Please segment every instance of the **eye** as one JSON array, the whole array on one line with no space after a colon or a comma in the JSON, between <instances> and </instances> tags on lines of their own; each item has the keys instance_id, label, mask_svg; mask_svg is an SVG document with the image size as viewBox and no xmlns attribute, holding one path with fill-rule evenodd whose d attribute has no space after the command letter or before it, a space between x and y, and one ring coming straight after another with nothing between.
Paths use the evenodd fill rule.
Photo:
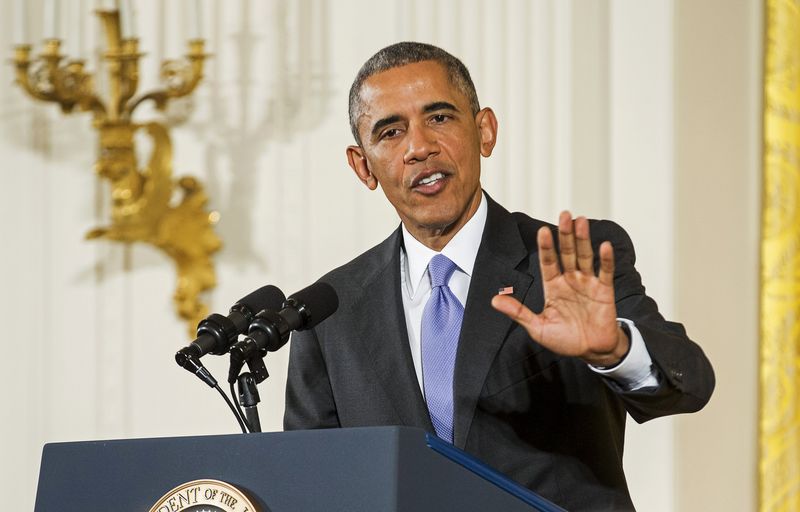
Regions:
<instances>
[{"instance_id":1,"label":"eye","mask_svg":"<svg viewBox=\"0 0 800 512\"><path fill-rule=\"evenodd\" d=\"M446 122L451 117L445 114L436 114L431 117L431 121L435 123L440 124Z\"/></svg>"},{"instance_id":2,"label":"eye","mask_svg":"<svg viewBox=\"0 0 800 512\"><path fill-rule=\"evenodd\" d=\"M390 139L396 137L400 132L401 131L397 128L390 128L381 133L380 138L381 139Z\"/></svg>"}]
</instances>

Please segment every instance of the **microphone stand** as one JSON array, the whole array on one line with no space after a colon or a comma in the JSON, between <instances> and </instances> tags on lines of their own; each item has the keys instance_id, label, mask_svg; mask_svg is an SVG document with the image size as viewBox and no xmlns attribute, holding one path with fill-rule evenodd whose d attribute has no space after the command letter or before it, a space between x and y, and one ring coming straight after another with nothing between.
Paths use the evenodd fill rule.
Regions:
<instances>
[{"instance_id":1,"label":"microphone stand","mask_svg":"<svg viewBox=\"0 0 800 512\"><path fill-rule=\"evenodd\" d=\"M256 355L247 360L247 364L251 372L245 372L238 376L237 380L238 392L238 400L240 404L244 409L244 414L251 433L261 432L261 426L257 407L260 400L257 388L257 384L264 381L269 375L262 356Z\"/></svg>"},{"instance_id":2,"label":"microphone stand","mask_svg":"<svg viewBox=\"0 0 800 512\"><path fill-rule=\"evenodd\" d=\"M260 398L257 389L255 380L250 372L244 372L238 378L238 400L244 410L244 414L251 433L257 432L261 432L261 426L257 406L260 401Z\"/></svg>"}]
</instances>

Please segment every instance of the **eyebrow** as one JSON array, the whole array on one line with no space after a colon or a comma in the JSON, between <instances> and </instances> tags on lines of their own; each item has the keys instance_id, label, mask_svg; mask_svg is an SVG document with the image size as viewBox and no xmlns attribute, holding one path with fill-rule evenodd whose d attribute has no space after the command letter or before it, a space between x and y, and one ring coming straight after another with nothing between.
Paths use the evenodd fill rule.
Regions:
<instances>
[{"instance_id":1,"label":"eyebrow","mask_svg":"<svg viewBox=\"0 0 800 512\"><path fill-rule=\"evenodd\" d=\"M374 138L381 129L386 126L397 122L401 120L401 117L398 115L394 115L378 120L373 126L371 132L371 136Z\"/></svg>"},{"instance_id":2,"label":"eyebrow","mask_svg":"<svg viewBox=\"0 0 800 512\"><path fill-rule=\"evenodd\" d=\"M431 103L427 105L423 108L423 113L429 113L434 111L443 110L451 110L455 112L459 112L459 110L452 104L448 102L442 101Z\"/></svg>"},{"instance_id":3,"label":"eyebrow","mask_svg":"<svg viewBox=\"0 0 800 512\"><path fill-rule=\"evenodd\" d=\"M459 112L458 108L449 102L443 101L438 101L425 105L423 108L423 113L429 113L442 110L450 110L455 112ZM379 133L381 129L388 125L395 123L401 120L401 115L392 115L376 121L371 130L371 135L373 138Z\"/></svg>"}]
</instances>

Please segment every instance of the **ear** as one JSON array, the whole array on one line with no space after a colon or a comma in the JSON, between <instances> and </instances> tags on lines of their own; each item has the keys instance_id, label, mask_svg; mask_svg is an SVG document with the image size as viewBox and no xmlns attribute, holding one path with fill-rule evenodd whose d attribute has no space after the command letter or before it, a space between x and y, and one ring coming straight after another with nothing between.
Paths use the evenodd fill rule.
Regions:
<instances>
[{"instance_id":1,"label":"ear","mask_svg":"<svg viewBox=\"0 0 800 512\"><path fill-rule=\"evenodd\" d=\"M378 182L374 175L370 172L367 160L362 148L360 146L352 145L347 147L346 152L348 163L353 170L360 181L371 190L375 190L377 188Z\"/></svg>"},{"instance_id":2,"label":"ear","mask_svg":"<svg viewBox=\"0 0 800 512\"><path fill-rule=\"evenodd\" d=\"M489 157L494 149L497 139L498 124L497 119L493 111L488 107L481 110L476 116L476 124L479 132L481 153L482 157Z\"/></svg>"}]
</instances>

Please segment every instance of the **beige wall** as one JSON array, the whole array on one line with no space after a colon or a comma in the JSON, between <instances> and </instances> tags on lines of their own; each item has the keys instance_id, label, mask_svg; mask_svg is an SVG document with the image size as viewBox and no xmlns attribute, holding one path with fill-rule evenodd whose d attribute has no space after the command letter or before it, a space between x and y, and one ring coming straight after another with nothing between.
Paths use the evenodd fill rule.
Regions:
<instances>
[{"instance_id":1,"label":"beige wall","mask_svg":"<svg viewBox=\"0 0 800 512\"><path fill-rule=\"evenodd\" d=\"M398 222L380 192L367 193L345 165L347 88L358 67L375 50L397 40L416 39L440 44L462 58L472 71L483 104L493 106L500 120L499 145L484 167L484 188L508 207L550 220L563 208L620 221L634 237L646 286L667 315L684 322L717 367L718 390L709 407L700 414L630 426L625 462L634 499L641 511L751 510L754 502L756 293L758 198L760 8L757 1L513 0L411 0L379 2L363 0L205 1L204 19L213 57L189 122L173 128L176 174L194 173L210 187L211 206L222 214L218 230L227 247L217 257L219 285L209 297L217 312L262 283L273 283L291 293L382 239ZM32 509L42 443L53 441L236 432L236 424L217 395L174 364L172 353L185 342L185 326L175 318L171 303L174 275L170 261L152 248L83 241L84 232L107 221L106 188L91 175L94 135L86 115L65 117L55 108L30 101L14 86L0 85L0 179L5 193L0 208L3 249L0 253L0 320L4 328L0 372L7 385L0 449L0 490L16 511ZM154 86L159 59L178 55L187 29L183 2L141 1L138 18L146 58L142 66L143 89ZM280 430L287 349L267 358L271 378L261 388L264 430ZM97 25L85 14L80 21L89 53L97 41ZM11 45L13 16L0 17L0 49ZM210 357L206 364L218 376L225 375L226 361ZM0 65L0 84L12 84L11 66ZM30 1L32 26L43 2ZM13 12L13 0L0 0L1 12ZM64 0L64 9L93 2Z\"/></svg>"},{"instance_id":2,"label":"beige wall","mask_svg":"<svg viewBox=\"0 0 800 512\"><path fill-rule=\"evenodd\" d=\"M677 40L675 56L676 76L675 166L676 208L675 214L676 274L681 278L675 282L676 312L692 334L701 341L716 369L717 390L703 415L676 419L676 510L756 510L758 313L759 235L761 184L761 46L763 14L759 2L731 2L724 0L682 1L675 5L676 28L681 37Z\"/></svg>"}]
</instances>

